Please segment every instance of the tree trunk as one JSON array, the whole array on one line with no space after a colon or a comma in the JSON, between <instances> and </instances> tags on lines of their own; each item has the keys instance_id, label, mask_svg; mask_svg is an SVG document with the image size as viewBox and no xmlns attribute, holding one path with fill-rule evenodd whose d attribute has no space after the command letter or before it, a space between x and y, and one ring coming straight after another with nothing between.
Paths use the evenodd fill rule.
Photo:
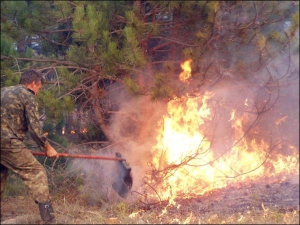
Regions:
<instances>
[{"instance_id":1,"label":"tree trunk","mask_svg":"<svg viewBox=\"0 0 300 225\"><path fill-rule=\"evenodd\" d=\"M102 89L103 90L99 90L97 83L94 83L90 91L92 97L92 101L93 109L99 123L101 129L105 135L109 140L109 141L116 142L115 138L114 138L106 124L104 120L103 116L101 112L101 108L99 102L101 95L101 93L106 92Z\"/></svg>"}]
</instances>

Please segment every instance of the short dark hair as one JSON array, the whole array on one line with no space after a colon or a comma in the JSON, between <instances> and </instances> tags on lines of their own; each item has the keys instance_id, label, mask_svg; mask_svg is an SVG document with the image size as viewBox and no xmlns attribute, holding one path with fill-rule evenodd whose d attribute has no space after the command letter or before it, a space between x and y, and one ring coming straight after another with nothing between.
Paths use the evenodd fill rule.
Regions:
<instances>
[{"instance_id":1,"label":"short dark hair","mask_svg":"<svg viewBox=\"0 0 300 225\"><path fill-rule=\"evenodd\" d=\"M22 73L20 79L20 84L25 84L23 85L31 84L34 80L37 84L37 82L41 82L42 84L44 83L44 79L43 75L35 70L34 70L30 69L32 70L27 70Z\"/></svg>"}]
</instances>

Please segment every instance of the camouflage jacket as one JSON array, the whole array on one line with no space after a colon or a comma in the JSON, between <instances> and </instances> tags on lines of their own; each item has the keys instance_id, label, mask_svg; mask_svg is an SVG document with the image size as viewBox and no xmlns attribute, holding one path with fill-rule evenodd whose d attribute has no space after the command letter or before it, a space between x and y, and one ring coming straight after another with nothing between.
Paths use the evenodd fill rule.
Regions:
<instances>
[{"instance_id":1,"label":"camouflage jacket","mask_svg":"<svg viewBox=\"0 0 300 225\"><path fill-rule=\"evenodd\" d=\"M48 142L42 131L42 127L39 121L38 109L38 105L35 94L32 90L27 89L24 85L19 84L19 85L1 88L1 142L4 141L4 142L10 139L17 139L23 141L28 130L32 138L40 147L45 148L45 146ZM11 142L20 145L19 141L16 142Z\"/></svg>"}]
</instances>

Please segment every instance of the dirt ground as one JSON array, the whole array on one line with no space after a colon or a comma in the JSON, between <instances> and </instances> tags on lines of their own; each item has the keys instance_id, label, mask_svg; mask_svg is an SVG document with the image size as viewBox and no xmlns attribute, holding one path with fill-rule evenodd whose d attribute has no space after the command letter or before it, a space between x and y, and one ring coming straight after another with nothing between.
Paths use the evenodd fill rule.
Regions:
<instances>
[{"instance_id":1,"label":"dirt ground","mask_svg":"<svg viewBox=\"0 0 300 225\"><path fill-rule=\"evenodd\" d=\"M221 211L223 213L244 212L251 209L264 210L276 209L280 212L290 212L295 210L299 212L299 177L292 180L278 181L270 181L266 180L244 183L239 186L229 186L223 189L213 191L202 196L186 199L175 199L176 203L181 205L181 208L174 206L174 208L168 206L168 210L176 212L189 210L190 212L192 211L195 216L202 214L218 215ZM18 196L14 197L6 197L1 202L1 224L28 224L28 221L37 221L34 223L39 223L40 221L38 209L37 205L32 200L29 196ZM59 212L62 207L58 204L63 204L64 200L56 198L55 202L56 210L56 216L59 221L68 221L64 217L63 211ZM144 210L149 211L153 210L156 211L162 210L168 203L158 205L144 206ZM97 210L95 207L89 208L85 206L84 209L88 211ZM79 223L83 219L81 214L79 211L78 218Z\"/></svg>"},{"instance_id":2,"label":"dirt ground","mask_svg":"<svg viewBox=\"0 0 300 225\"><path fill-rule=\"evenodd\" d=\"M197 209L198 213L217 213L221 212L223 213L240 212L242 213L250 209L265 210L269 209L276 210L283 212L291 211L299 209L299 183L295 183L288 181L282 182L253 182L239 186L240 187L232 186L218 190L213 191L206 195L191 199L179 200L176 202L183 205L187 204L198 205Z\"/></svg>"}]
</instances>

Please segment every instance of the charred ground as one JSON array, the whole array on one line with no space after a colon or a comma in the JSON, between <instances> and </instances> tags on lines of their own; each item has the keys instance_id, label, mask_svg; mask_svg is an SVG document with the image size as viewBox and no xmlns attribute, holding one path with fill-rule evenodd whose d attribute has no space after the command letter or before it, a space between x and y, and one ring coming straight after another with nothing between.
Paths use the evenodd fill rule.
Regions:
<instances>
[{"instance_id":1,"label":"charred ground","mask_svg":"<svg viewBox=\"0 0 300 225\"><path fill-rule=\"evenodd\" d=\"M195 196L187 199L181 198L175 199L176 204L170 205L166 202L162 202L155 204L146 204L139 201L137 204L125 203L97 205L91 205L84 201L71 190L65 195L54 195L53 200L56 210L57 223L64 224L88 223L92 224L119 223L195 223L278 223L297 224L299 221L299 183L293 179L270 181L266 179L258 181L244 182L238 185L231 185L225 188L212 191L201 196ZM4 198L1 202L1 224L26 224L39 223L38 208L28 195L24 196L12 196Z\"/></svg>"}]
</instances>

